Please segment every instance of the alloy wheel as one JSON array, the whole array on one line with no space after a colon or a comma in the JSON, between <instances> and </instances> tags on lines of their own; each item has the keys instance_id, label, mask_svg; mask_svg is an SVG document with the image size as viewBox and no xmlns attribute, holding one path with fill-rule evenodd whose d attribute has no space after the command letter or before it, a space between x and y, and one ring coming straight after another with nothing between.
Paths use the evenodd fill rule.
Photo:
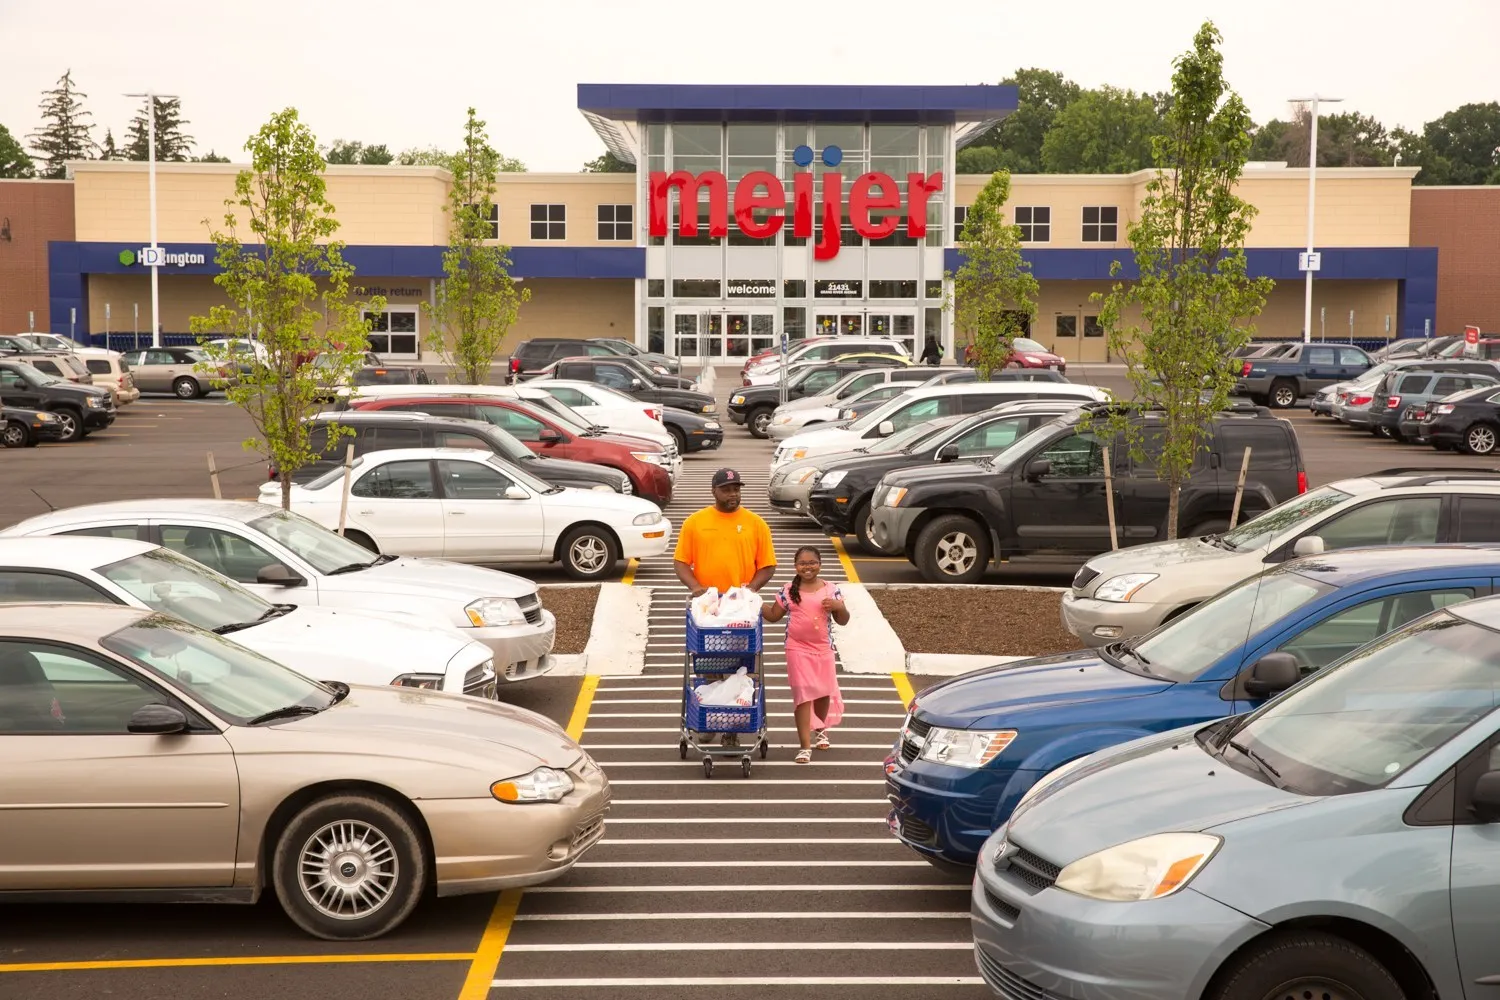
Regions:
<instances>
[{"instance_id":1,"label":"alloy wheel","mask_svg":"<svg viewBox=\"0 0 1500 1000\"><path fill-rule=\"evenodd\" d=\"M27 438L27 431L23 426L11 423L4 426L3 433L3 443L5 447L16 448L25 446Z\"/></svg>"},{"instance_id":2,"label":"alloy wheel","mask_svg":"<svg viewBox=\"0 0 1500 1000\"><path fill-rule=\"evenodd\" d=\"M391 897L400 877L400 866L394 847L386 835L372 825L358 821L338 821L320 827L304 844L299 856L298 875L301 890L307 902L322 914L340 920L352 920L365 917L382 907Z\"/></svg>"},{"instance_id":3,"label":"alloy wheel","mask_svg":"<svg viewBox=\"0 0 1500 1000\"><path fill-rule=\"evenodd\" d=\"M762 411L756 413L752 419L752 430L755 435L759 437L765 437L768 432L769 425L771 421L771 414L767 412Z\"/></svg>"},{"instance_id":4,"label":"alloy wheel","mask_svg":"<svg viewBox=\"0 0 1500 1000\"><path fill-rule=\"evenodd\" d=\"M78 419L71 413L65 410L55 411L55 415L59 421L62 427L63 437L66 440L74 440L78 433Z\"/></svg>"},{"instance_id":5,"label":"alloy wheel","mask_svg":"<svg viewBox=\"0 0 1500 1000\"><path fill-rule=\"evenodd\" d=\"M1295 393L1290 387L1278 387L1275 393L1275 401L1278 406L1285 408L1292 406L1295 401Z\"/></svg>"},{"instance_id":6,"label":"alloy wheel","mask_svg":"<svg viewBox=\"0 0 1500 1000\"><path fill-rule=\"evenodd\" d=\"M975 541L967 532L955 531L943 536L938 542L936 564L943 573L952 576L958 576L970 571L978 556L978 547Z\"/></svg>"},{"instance_id":7,"label":"alloy wheel","mask_svg":"<svg viewBox=\"0 0 1500 1000\"><path fill-rule=\"evenodd\" d=\"M1495 450L1496 444L1496 434L1492 428L1482 425L1471 428L1466 435L1466 443L1469 450L1475 454L1489 454Z\"/></svg>"},{"instance_id":8,"label":"alloy wheel","mask_svg":"<svg viewBox=\"0 0 1500 1000\"><path fill-rule=\"evenodd\" d=\"M596 536L584 536L576 540L569 549L569 558L575 568L584 573L592 574L602 570L608 558L608 548L604 541Z\"/></svg>"}]
</instances>

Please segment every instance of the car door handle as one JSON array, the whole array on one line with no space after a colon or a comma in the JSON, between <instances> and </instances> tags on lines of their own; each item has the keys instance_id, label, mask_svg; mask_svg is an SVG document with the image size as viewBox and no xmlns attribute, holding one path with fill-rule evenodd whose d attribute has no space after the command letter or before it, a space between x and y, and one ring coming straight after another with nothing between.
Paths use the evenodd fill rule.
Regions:
<instances>
[{"instance_id":1,"label":"car door handle","mask_svg":"<svg viewBox=\"0 0 1500 1000\"><path fill-rule=\"evenodd\" d=\"M370 509L362 509L356 512L364 516L369 516L374 514L374 511Z\"/></svg>"},{"instance_id":2,"label":"car door handle","mask_svg":"<svg viewBox=\"0 0 1500 1000\"><path fill-rule=\"evenodd\" d=\"M450 510L449 512L450 516L462 516L466 514L466 511L460 510Z\"/></svg>"}]
</instances>

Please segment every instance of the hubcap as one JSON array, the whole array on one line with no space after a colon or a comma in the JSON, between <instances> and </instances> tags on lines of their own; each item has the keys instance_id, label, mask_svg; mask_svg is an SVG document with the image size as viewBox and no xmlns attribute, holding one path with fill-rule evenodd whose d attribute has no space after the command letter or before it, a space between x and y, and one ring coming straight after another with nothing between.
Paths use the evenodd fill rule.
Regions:
<instances>
[{"instance_id":1,"label":"hubcap","mask_svg":"<svg viewBox=\"0 0 1500 1000\"><path fill-rule=\"evenodd\" d=\"M376 911L390 899L399 879L399 862L392 844L384 834L368 824L357 821L339 821L324 826L307 839L299 857L299 882L305 899L319 912L336 919L351 920L362 918Z\"/></svg>"},{"instance_id":2,"label":"hubcap","mask_svg":"<svg viewBox=\"0 0 1500 1000\"><path fill-rule=\"evenodd\" d=\"M754 418L754 428L757 433L764 434L766 431L770 422L770 415L761 413Z\"/></svg>"},{"instance_id":3,"label":"hubcap","mask_svg":"<svg viewBox=\"0 0 1500 1000\"><path fill-rule=\"evenodd\" d=\"M977 559L977 545L971 536L965 532L955 531L946 535L938 542L936 563L939 569L947 575L961 575L969 570Z\"/></svg>"},{"instance_id":4,"label":"hubcap","mask_svg":"<svg viewBox=\"0 0 1500 1000\"><path fill-rule=\"evenodd\" d=\"M1282 388L1277 391L1276 396L1276 401L1283 406L1289 406L1293 401L1293 395L1290 389Z\"/></svg>"},{"instance_id":5,"label":"hubcap","mask_svg":"<svg viewBox=\"0 0 1500 1000\"><path fill-rule=\"evenodd\" d=\"M1469 433L1469 447L1477 453L1489 453L1495 446L1495 434L1487 428L1477 428Z\"/></svg>"},{"instance_id":6,"label":"hubcap","mask_svg":"<svg viewBox=\"0 0 1500 1000\"><path fill-rule=\"evenodd\" d=\"M183 398L189 398L195 395L196 392L192 384L188 382L183 382L178 385L177 394Z\"/></svg>"},{"instance_id":7,"label":"hubcap","mask_svg":"<svg viewBox=\"0 0 1500 1000\"><path fill-rule=\"evenodd\" d=\"M1287 982L1266 993L1264 1000L1361 1000L1359 993L1343 984L1321 977L1302 977Z\"/></svg>"},{"instance_id":8,"label":"hubcap","mask_svg":"<svg viewBox=\"0 0 1500 1000\"><path fill-rule=\"evenodd\" d=\"M18 444L23 443L25 439L23 430L13 425L5 427L4 434L4 440L10 444Z\"/></svg>"},{"instance_id":9,"label":"hubcap","mask_svg":"<svg viewBox=\"0 0 1500 1000\"><path fill-rule=\"evenodd\" d=\"M607 554L607 548L602 539L592 536L588 536L577 540L572 546L570 552L572 561L575 567L585 572L591 573L599 571L604 565Z\"/></svg>"}]
</instances>

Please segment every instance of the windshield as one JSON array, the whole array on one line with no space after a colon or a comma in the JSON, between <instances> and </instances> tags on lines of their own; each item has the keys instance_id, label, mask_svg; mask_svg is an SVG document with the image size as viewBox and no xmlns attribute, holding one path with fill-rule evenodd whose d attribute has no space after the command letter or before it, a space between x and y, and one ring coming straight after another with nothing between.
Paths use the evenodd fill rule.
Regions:
<instances>
[{"instance_id":1,"label":"windshield","mask_svg":"<svg viewBox=\"0 0 1500 1000\"><path fill-rule=\"evenodd\" d=\"M26 380L34 385L49 385L64 381L57 377L41 371L29 363L16 361L11 363L22 375Z\"/></svg>"},{"instance_id":2,"label":"windshield","mask_svg":"<svg viewBox=\"0 0 1500 1000\"><path fill-rule=\"evenodd\" d=\"M1500 705L1500 638L1493 632L1442 611L1373 641L1335 666L1325 668L1302 685L1250 715L1228 737L1272 765L1288 789L1303 795L1331 795L1369 790L1387 784Z\"/></svg>"},{"instance_id":3,"label":"windshield","mask_svg":"<svg viewBox=\"0 0 1500 1000\"><path fill-rule=\"evenodd\" d=\"M277 541L324 575L351 564L371 562L372 555L369 550L321 526L301 515L277 509L274 513L250 522L247 527ZM343 472L341 468L336 471L340 477Z\"/></svg>"},{"instance_id":4,"label":"windshield","mask_svg":"<svg viewBox=\"0 0 1500 1000\"><path fill-rule=\"evenodd\" d=\"M485 459L485 461L506 476L535 493L549 493L556 492L558 488L537 478L524 470L500 457L492 454Z\"/></svg>"},{"instance_id":5,"label":"windshield","mask_svg":"<svg viewBox=\"0 0 1500 1000\"><path fill-rule=\"evenodd\" d=\"M1015 338L1012 342L1013 350L1030 352L1049 353L1047 348L1040 343L1034 340L1026 338Z\"/></svg>"},{"instance_id":6,"label":"windshield","mask_svg":"<svg viewBox=\"0 0 1500 1000\"><path fill-rule=\"evenodd\" d=\"M575 410L544 392L540 398L518 397L517 402L546 411L553 421L563 426L566 430L575 435L585 435L594 424Z\"/></svg>"},{"instance_id":7,"label":"windshield","mask_svg":"<svg viewBox=\"0 0 1500 1000\"><path fill-rule=\"evenodd\" d=\"M231 722L242 724L270 712L291 706L306 706L310 711L327 708L335 696L328 688L226 638L163 615L152 615L100 639L100 645L154 672Z\"/></svg>"},{"instance_id":8,"label":"windshield","mask_svg":"<svg viewBox=\"0 0 1500 1000\"><path fill-rule=\"evenodd\" d=\"M868 454L888 454L910 450L914 450L929 438L952 426L959 418L943 418L911 426L888 437L877 440L862 450Z\"/></svg>"},{"instance_id":9,"label":"windshield","mask_svg":"<svg viewBox=\"0 0 1500 1000\"><path fill-rule=\"evenodd\" d=\"M1062 418L1058 417L1045 423L1019 438L988 461L989 467L996 469L1007 468L1029 455L1038 447L1053 437L1057 425Z\"/></svg>"},{"instance_id":10,"label":"windshield","mask_svg":"<svg viewBox=\"0 0 1500 1000\"><path fill-rule=\"evenodd\" d=\"M1302 495L1267 511L1219 537L1216 543L1233 550L1257 549L1270 544L1273 539L1326 511L1350 499L1351 495L1330 486L1325 486Z\"/></svg>"},{"instance_id":11,"label":"windshield","mask_svg":"<svg viewBox=\"0 0 1500 1000\"><path fill-rule=\"evenodd\" d=\"M1125 648L1154 676L1178 682L1194 681L1223 656L1244 644L1248 637L1335 588L1296 573L1275 569L1246 581L1198 605Z\"/></svg>"},{"instance_id":12,"label":"windshield","mask_svg":"<svg viewBox=\"0 0 1500 1000\"><path fill-rule=\"evenodd\" d=\"M276 609L273 605L226 577L172 550L157 548L99 568L100 574L154 610L173 615L201 628L212 630L229 625L258 622Z\"/></svg>"},{"instance_id":13,"label":"windshield","mask_svg":"<svg viewBox=\"0 0 1500 1000\"><path fill-rule=\"evenodd\" d=\"M910 389L892 398L885 403L856 420L849 425L849 429L862 431L878 425L909 402Z\"/></svg>"}]
</instances>

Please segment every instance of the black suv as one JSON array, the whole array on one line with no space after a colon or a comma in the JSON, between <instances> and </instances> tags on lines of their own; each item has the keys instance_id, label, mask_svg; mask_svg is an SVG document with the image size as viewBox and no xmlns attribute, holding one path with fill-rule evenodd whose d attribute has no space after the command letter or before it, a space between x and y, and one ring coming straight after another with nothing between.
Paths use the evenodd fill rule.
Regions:
<instances>
[{"instance_id":1,"label":"black suv","mask_svg":"<svg viewBox=\"0 0 1500 1000\"><path fill-rule=\"evenodd\" d=\"M627 358L643 365L651 375L674 376L681 366L675 360L647 352L633 353L625 348L625 342L610 338L587 340L563 338L535 338L518 344L508 363L509 381L513 383L521 379L538 375L544 369L561 359L577 357Z\"/></svg>"},{"instance_id":2,"label":"black suv","mask_svg":"<svg viewBox=\"0 0 1500 1000\"><path fill-rule=\"evenodd\" d=\"M894 367L890 366L874 367L865 364L845 362L821 362L794 369L786 383L786 401L827 394L842 399L877 385L889 382L926 383L932 376L932 369L912 366ZM781 388L779 384L738 387L731 395L728 408L729 417L737 424L745 424L753 437L767 438L772 415L781 402Z\"/></svg>"},{"instance_id":3,"label":"black suv","mask_svg":"<svg viewBox=\"0 0 1500 1000\"><path fill-rule=\"evenodd\" d=\"M485 421L408 412L349 410L320 414L309 419L311 448L327 456L293 473L293 483L305 483L341 465L349 443L354 445L356 457L375 451L405 448L464 447L494 453L550 485L583 489L604 488L625 495L633 491L628 477L618 470L583 462L539 456L505 430ZM327 425L335 423L354 432L337 436L329 447ZM274 467L269 468L269 479L278 478Z\"/></svg>"},{"instance_id":4,"label":"black suv","mask_svg":"<svg viewBox=\"0 0 1500 1000\"><path fill-rule=\"evenodd\" d=\"M992 559L1043 555L1081 560L1111 549L1103 449L1110 444L1101 428L1091 428L1086 421L1104 418L1111 403L1090 404L1053 421L987 462L960 462L902 470L883 477L872 498L873 537L879 548L904 553L930 582L973 583L981 579ZM1242 521L1306 491L1306 473L1293 426L1262 407L1242 406L1216 414L1212 433L1179 497L1179 532L1183 535L1206 535L1227 530L1244 449L1253 449L1241 509ZM1135 462L1122 441L1111 447L1114 515L1121 547L1165 539L1169 490L1151 462L1152 451L1159 451L1161 413L1137 410L1146 461Z\"/></svg>"},{"instance_id":5,"label":"black suv","mask_svg":"<svg viewBox=\"0 0 1500 1000\"><path fill-rule=\"evenodd\" d=\"M107 388L76 384L42 372L29 364L17 361L0 361L0 400L8 405L54 413L62 424L62 440L78 441L91 432L109 427L117 417L111 394Z\"/></svg>"},{"instance_id":6,"label":"black suv","mask_svg":"<svg viewBox=\"0 0 1500 1000\"><path fill-rule=\"evenodd\" d=\"M692 413L716 413L717 406L712 396L689 388L695 384L692 380L649 373L633 359L616 356L611 358L572 357L556 362L539 373L537 377L590 382L624 393L644 402L682 409Z\"/></svg>"}]
</instances>

